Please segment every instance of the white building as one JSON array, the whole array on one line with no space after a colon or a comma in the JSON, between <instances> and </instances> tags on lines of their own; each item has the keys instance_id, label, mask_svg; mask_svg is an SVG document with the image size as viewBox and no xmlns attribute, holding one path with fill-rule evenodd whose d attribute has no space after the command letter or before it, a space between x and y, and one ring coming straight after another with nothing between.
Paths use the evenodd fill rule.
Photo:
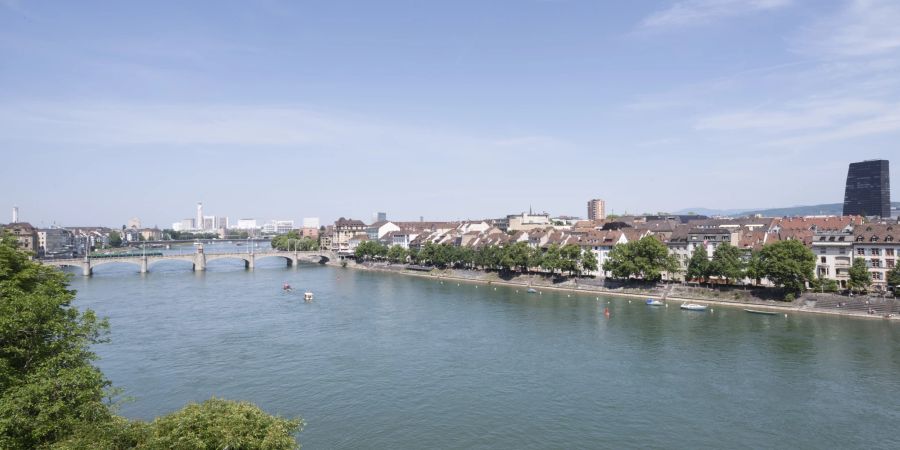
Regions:
<instances>
[{"instance_id":1,"label":"white building","mask_svg":"<svg viewBox=\"0 0 900 450\"><path fill-rule=\"evenodd\" d=\"M317 217L310 217L306 218L302 218L302 227L305 228L320 228L320 219Z\"/></svg>"},{"instance_id":2,"label":"white building","mask_svg":"<svg viewBox=\"0 0 900 450\"><path fill-rule=\"evenodd\" d=\"M238 220L237 227L238 229L247 230L256 229L260 227L258 227L256 219L250 218L244 218Z\"/></svg>"}]
</instances>

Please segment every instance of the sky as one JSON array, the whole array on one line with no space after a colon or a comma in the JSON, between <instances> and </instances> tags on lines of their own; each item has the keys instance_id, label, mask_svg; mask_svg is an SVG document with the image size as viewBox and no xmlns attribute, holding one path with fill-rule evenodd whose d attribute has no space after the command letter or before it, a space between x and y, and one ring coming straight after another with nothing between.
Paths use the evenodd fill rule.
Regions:
<instances>
[{"instance_id":1,"label":"sky","mask_svg":"<svg viewBox=\"0 0 900 450\"><path fill-rule=\"evenodd\" d=\"M125 2L0 0L0 223L17 204L21 219L37 224L121 226L131 217L162 228L194 215L198 200L207 214L260 220L320 217L325 224L341 216L371 221L372 213L384 210L394 220L442 220L492 218L530 209L584 217L587 199L604 198L610 213L640 213L697 208L746 209L841 202L849 162L885 158L900 166L900 2L893 0L673 0L620 2L587 0L405 1L179 1ZM900 201L900 182L893 182L892 199Z\"/></svg>"}]
</instances>

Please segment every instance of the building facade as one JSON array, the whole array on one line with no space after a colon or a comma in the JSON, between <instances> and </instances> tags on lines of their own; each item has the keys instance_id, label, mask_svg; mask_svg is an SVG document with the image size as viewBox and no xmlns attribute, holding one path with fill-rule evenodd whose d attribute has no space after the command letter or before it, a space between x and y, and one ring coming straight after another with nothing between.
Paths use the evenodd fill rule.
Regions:
<instances>
[{"instance_id":1,"label":"building facade","mask_svg":"<svg viewBox=\"0 0 900 450\"><path fill-rule=\"evenodd\" d=\"M845 290L848 286L849 271L852 264L854 239L852 231L844 230L824 230L815 232L812 244L812 250L816 257L816 277L836 280L840 288Z\"/></svg>"},{"instance_id":2,"label":"building facade","mask_svg":"<svg viewBox=\"0 0 900 450\"><path fill-rule=\"evenodd\" d=\"M891 217L889 174L889 160L870 160L850 164L847 177L843 210L843 215L875 216L887 218Z\"/></svg>"},{"instance_id":3,"label":"building facade","mask_svg":"<svg viewBox=\"0 0 900 450\"><path fill-rule=\"evenodd\" d=\"M898 257L900 257L900 225L894 224L867 224L856 227L854 231L853 250L853 258L863 258L871 275L872 287L876 290L885 290L887 286L887 275L897 264Z\"/></svg>"},{"instance_id":4,"label":"building facade","mask_svg":"<svg viewBox=\"0 0 900 450\"><path fill-rule=\"evenodd\" d=\"M5 226L4 230L17 239L19 249L33 254L37 254L39 249L38 244L38 238L37 231L30 223L24 222L19 222L15 223L11 223Z\"/></svg>"},{"instance_id":5,"label":"building facade","mask_svg":"<svg viewBox=\"0 0 900 450\"><path fill-rule=\"evenodd\" d=\"M587 202L587 220L605 220L606 216L605 205L605 201L601 199L593 199Z\"/></svg>"}]
</instances>

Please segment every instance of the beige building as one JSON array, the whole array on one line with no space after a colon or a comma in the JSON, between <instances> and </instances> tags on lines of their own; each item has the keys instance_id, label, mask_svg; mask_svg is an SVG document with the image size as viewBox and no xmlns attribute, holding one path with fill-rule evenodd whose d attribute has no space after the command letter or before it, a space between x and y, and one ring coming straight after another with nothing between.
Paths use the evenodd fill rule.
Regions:
<instances>
[{"instance_id":1,"label":"beige building","mask_svg":"<svg viewBox=\"0 0 900 450\"><path fill-rule=\"evenodd\" d=\"M334 222L331 244L331 250L338 253L350 253L350 240L357 235L366 233L367 225L359 220L341 218Z\"/></svg>"},{"instance_id":2,"label":"beige building","mask_svg":"<svg viewBox=\"0 0 900 450\"><path fill-rule=\"evenodd\" d=\"M38 246L38 237L37 230L30 224L26 222L20 222L16 223L11 223L5 226L3 229L17 239L19 249L37 254Z\"/></svg>"},{"instance_id":3,"label":"beige building","mask_svg":"<svg viewBox=\"0 0 900 450\"><path fill-rule=\"evenodd\" d=\"M606 217L605 205L605 201L601 199L593 199L588 201L587 208L588 209L587 216L588 220L604 220Z\"/></svg>"},{"instance_id":4,"label":"beige building","mask_svg":"<svg viewBox=\"0 0 900 450\"><path fill-rule=\"evenodd\" d=\"M864 224L854 228L853 258L864 258L872 278L872 287L878 290L886 290L888 272L896 266L898 257L900 257L900 224Z\"/></svg>"}]
</instances>

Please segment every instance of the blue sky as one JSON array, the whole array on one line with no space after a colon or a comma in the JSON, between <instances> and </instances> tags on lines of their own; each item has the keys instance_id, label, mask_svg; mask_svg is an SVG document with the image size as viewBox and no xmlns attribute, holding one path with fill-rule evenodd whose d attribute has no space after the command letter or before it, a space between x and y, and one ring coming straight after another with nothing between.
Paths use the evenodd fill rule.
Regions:
<instances>
[{"instance_id":1,"label":"blue sky","mask_svg":"<svg viewBox=\"0 0 900 450\"><path fill-rule=\"evenodd\" d=\"M192 215L197 200L212 214L263 219L317 216L326 221L345 216L369 220L373 211L386 211L393 219L455 219L495 217L528 209L583 216L587 199L601 197L614 212L672 211L688 207L747 208L840 202L848 162L875 158L900 159L900 2L889 0L695 0L612 2L563 0L473 1L298 1L122 2L0 0L0 178L0 209L20 205L22 219L37 223L122 225L130 216L159 227Z\"/></svg>"}]
</instances>

